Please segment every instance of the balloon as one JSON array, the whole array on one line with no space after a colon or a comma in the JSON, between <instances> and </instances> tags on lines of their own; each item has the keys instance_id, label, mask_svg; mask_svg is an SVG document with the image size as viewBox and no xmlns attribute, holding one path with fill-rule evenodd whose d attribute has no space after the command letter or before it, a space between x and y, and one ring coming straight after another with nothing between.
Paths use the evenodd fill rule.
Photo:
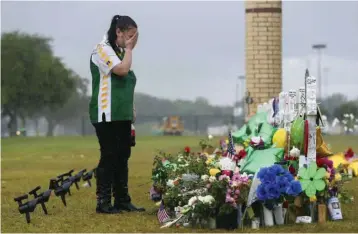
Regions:
<instances>
[{"instance_id":1,"label":"balloon","mask_svg":"<svg viewBox=\"0 0 358 234\"><path fill-rule=\"evenodd\" d=\"M296 146L294 147L298 148L302 153L304 149L304 121L303 117L297 117L299 118L295 119L291 127L291 133L290 138L291 136L291 140L290 142L291 146Z\"/></svg>"},{"instance_id":2,"label":"balloon","mask_svg":"<svg viewBox=\"0 0 358 234\"><path fill-rule=\"evenodd\" d=\"M248 138L247 133L247 125L245 125L247 124L243 125L240 129L233 133L232 134L233 139L234 143L242 143Z\"/></svg>"},{"instance_id":3,"label":"balloon","mask_svg":"<svg viewBox=\"0 0 358 234\"><path fill-rule=\"evenodd\" d=\"M265 146L267 146L271 145L272 141L272 137L275 131L275 128L270 124L266 122L263 122L259 130L258 136L262 136L261 137L265 144Z\"/></svg>"},{"instance_id":4,"label":"balloon","mask_svg":"<svg viewBox=\"0 0 358 234\"><path fill-rule=\"evenodd\" d=\"M260 150L255 150L251 155L246 157L248 158L242 166L241 165L240 171L252 174L256 173L261 167L267 167L271 166L276 162L278 162L282 160L284 155L284 149L282 148L268 148L270 149Z\"/></svg>"},{"instance_id":5,"label":"balloon","mask_svg":"<svg viewBox=\"0 0 358 234\"><path fill-rule=\"evenodd\" d=\"M257 126L261 123L267 122L267 112L262 112L255 114L253 117L252 116L248 122L248 126L255 126L253 125Z\"/></svg>"},{"instance_id":6,"label":"balloon","mask_svg":"<svg viewBox=\"0 0 358 234\"><path fill-rule=\"evenodd\" d=\"M247 124L248 128L248 130L246 131L250 139L254 136L257 136L260 125L260 124L265 123L267 123L267 112L261 112L256 114L252 117L251 117Z\"/></svg>"},{"instance_id":7,"label":"balloon","mask_svg":"<svg viewBox=\"0 0 358 234\"><path fill-rule=\"evenodd\" d=\"M341 164L344 165L348 165L349 163L345 158L344 153L338 153L334 155L333 155L327 158L333 162L333 167L336 168Z\"/></svg>"},{"instance_id":8,"label":"balloon","mask_svg":"<svg viewBox=\"0 0 358 234\"><path fill-rule=\"evenodd\" d=\"M287 134L285 129L283 128L281 128L277 130L273 136L272 142L275 146L277 148L285 148L287 144Z\"/></svg>"},{"instance_id":9,"label":"balloon","mask_svg":"<svg viewBox=\"0 0 358 234\"><path fill-rule=\"evenodd\" d=\"M358 161L354 161L350 163L348 167L348 169L352 169L352 172L354 176L358 176Z\"/></svg>"},{"instance_id":10,"label":"balloon","mask_svg":"<svg viewBox=\"0 0 358 234\"><path fill-rule=\"evenodd\" d=\"M322 133L321 132L321 128L319 127L317 127L316 134L316 148L317 156L320 155L318 156L324 157L329 156L334 154L329 150L327 145L323 139Z\"/></svg>"}]
</instances>

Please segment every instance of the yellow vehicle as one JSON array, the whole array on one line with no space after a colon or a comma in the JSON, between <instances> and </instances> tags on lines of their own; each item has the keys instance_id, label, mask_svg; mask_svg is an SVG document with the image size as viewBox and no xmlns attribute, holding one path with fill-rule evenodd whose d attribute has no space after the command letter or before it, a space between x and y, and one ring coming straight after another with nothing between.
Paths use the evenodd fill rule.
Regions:
<instances>
[{"instance_id":1,"label":"yellow vehicle","mask_svg":"<svg viewBox=\"0 0 358 234\"><path fill-rule=\"evenodd\" d=\"M182 135L184 131L184 126L183 122L180 117L181 116L167 116L169 117L164 117L160 126L161 131L163 135Z\"/></svg>"}]
</instances>

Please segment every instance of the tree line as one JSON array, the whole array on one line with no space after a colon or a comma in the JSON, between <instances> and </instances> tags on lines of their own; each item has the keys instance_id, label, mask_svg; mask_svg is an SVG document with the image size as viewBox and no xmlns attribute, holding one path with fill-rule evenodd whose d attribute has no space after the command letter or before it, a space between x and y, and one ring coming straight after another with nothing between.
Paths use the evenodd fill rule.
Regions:
<instances>
[{"instance_id":1,"label":"tree line","mask_svg":"<svg viewBox=\"0 0 358 234\"><path fill-rule=\"evenodd\" d=\"M30 119L36 121L41 118L45 118L48 123L47 136L53 135L55 127L68 121L82 118L88 121L89 86L89 79L82 77L63 63L62 59L54 54L51 46L52 38L15 31L2 33L1 42L1 112L2 118L8 118L7 128L10 135L14 135L18 129L25 125L25 120ZM135 101L138 115L149 116L183 115L188 116L200 115L213 116L231 116L233 112L233 106L213 106L204 97L198 97L195 101L177 100L173 101L141 93L135 93ZM320 101L321 112L330 119L337 117L341 119L345 113L352 113L358 117L358 99L350 101L342 94L334 94Z\"/></svg>"},{"instance_id":2,"label":"tree line","mask_svg":"<svg viewBox=\"0 0 358 234\"><path fill-rule=\"evenodd\" d=\"M7 127L10 135L14 135L19 128L17 119L20 119L23 124L27 118L36 119L40 117L45 117L48 123L48 135L52 135L54 127L61 121L71 117L68 113L75 115L81 112L88 100L87 90L88 84L88 79L81 77L63 63L62 59L54 55L51 45L52 39L38 35L32 35L16 31L3 33L1 39L1 78L1 103L2 117L8 117L9 121Z\"/></svg>"}]
</instances>

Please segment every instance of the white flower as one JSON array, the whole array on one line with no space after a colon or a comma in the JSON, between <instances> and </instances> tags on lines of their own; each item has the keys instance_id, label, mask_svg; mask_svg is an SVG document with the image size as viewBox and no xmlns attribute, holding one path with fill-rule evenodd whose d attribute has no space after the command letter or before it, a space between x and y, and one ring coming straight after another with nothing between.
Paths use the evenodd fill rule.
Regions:
<instances>
[{"instance_id":1,"label":"white flower","mask_svg":"<svg viewBox=\"0 0 358 234\"><path fill-rule=\"evenodd\" d=\"M211 135L209 135L208 138L210 140L214 137Z\"/></svg>"},{"instance_id":2,"label":"white flower","mask_svg":"<svg viewBox=\"0 0 358 234\"><path fill-rule=\"evenodd\" d=\"M198 201L198 197L196 196L192 197L191 197L188 202L189 207L190 206L192 206Z\"/></svg>"},{"instance_id":3,"label":"white flower","mask_svg":"<svg viewBox=\"0 0 358 234\"><path fill-rule=\"evenodd\" d=\"M174 187L174 180L170 179L168 180L166 185L169 187Z\"/></svg>"},{"instance_id":4,"label":"white flower","mask_svg":"<svg viewBox=\"0 0 358 234\"><path fill-rule=\"evenodd\" d=\"M178 162L182 162L182 159L180 158L178 158Z\"/></svg>"},{"instance_id":5,"label":"white flower","mask_svg":"<svg viewBox=\"0 0 358 234\"><path fill-rule=\"evenodd\" d=\"M300 150L297 148L295 147L294 146L290 152L290 156L295 157L299 157L300 155Z\"/></svg>"},{"instance_id":6,"label":"white flower","mask_svg":"<svg viewBox=\"0 0 358 234\"><path fill-rule=\"evenodd\" d=\"M214 197L210 195L205 195L207 196L203 197L203 201L202 202L206 204L211 204L215 201Z\"/></svg>"},{"instance_id":7,"label":"white flower","mask_svg":"<svg viewBox=\"0 0 358 234\"><path fill-rule=\"evenodd\" d=\"M204 202L204 197L202 196L198 196L198 200L201 202Z\"/></svg>"},{"instance_id":8,"label":"white flower","mask_svg":"<svg viewBox=\"0 0 358 234\"><path fill-rule=\"evenodd\" d=\"M216 181L216 177L214 176L210 176L209 178L209 182L212 183L215 181Z\"/></svg>"},{"instance_id":9,"label":"white flower","mask_svg":"<svg viewBox=\"0 0 358 234\"><path fill-rule=\"evenodd\" d=\"M209 176L207 175L202 175L201 178L203 181L208 181L209 180Z\"/></svg>"},{"instance_id":10,"label":"white flower","mask_svg":"<svg viewBox=\"0 0 358 234\"><path fill-rule=\"evenodd\" d=\"M254 136L256 137L252 137L251 140L254 144L259 144L261 139L261 137L259 136Z\"/></svg>"}]
</instances>

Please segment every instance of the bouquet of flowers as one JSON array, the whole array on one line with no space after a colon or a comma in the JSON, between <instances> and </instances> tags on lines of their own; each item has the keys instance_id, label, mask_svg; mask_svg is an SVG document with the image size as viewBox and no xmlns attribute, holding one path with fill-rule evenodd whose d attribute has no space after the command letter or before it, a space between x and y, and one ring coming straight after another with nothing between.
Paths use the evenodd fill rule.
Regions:
<instances>
[{"instance_id":1,"label":"bouquet of flowers","mask_svg":"<svg viewBox=\"0 0 358 234\"><path fill-rule=\"evenodd\" d=\"M265 168L260 169L257 176L261 182L257 189L257 198L264 203L265 207L271 210L277 205L281 203L285 200L299 195L302 191L301 185L299 181L295 181L294 178L289 171L285 170L281 165L273 165L273 166Z\"/></svg>"}]
</instances>

